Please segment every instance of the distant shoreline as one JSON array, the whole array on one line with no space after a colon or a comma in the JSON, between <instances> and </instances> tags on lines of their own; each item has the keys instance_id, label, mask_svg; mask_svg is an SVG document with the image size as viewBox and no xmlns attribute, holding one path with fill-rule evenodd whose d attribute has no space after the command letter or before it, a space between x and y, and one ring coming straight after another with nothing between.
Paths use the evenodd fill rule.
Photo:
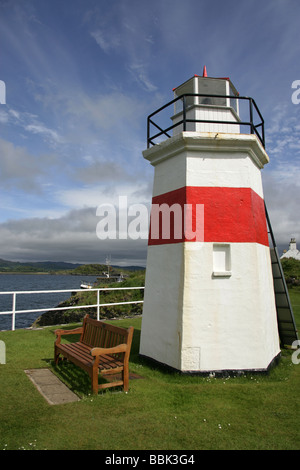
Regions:
<instances>
[{"instance_id":1,"label":"distant shoreline","mask_svg":"<svg viewBox=\"0 0 300 470\"><path fill-rule=\"evenodd\" d=\"M31 275L36 274L40 274L38 275L43 274L51 274L53 273L45 272L21 272L9 271L7 272L0 272L0 275L12 274L16 275L20 274L24 275L25 274Z\"/></svg>"},{"instance_id":2,"label":"distant shoreline","mask_svg":"<svg viewBox=\"0 0 300 470\"><path fill-rule=\"evenodd\" d=\"M66 275L79 276L83 276L83 274L78 274L63 272L22 272L11 271L9 272L0 272L0 275L12 274L17 275L21 274L22 275ZM84 276L89 276L89 274L85 274ZM93 275L91 274L91 276L95 276Z\"/></svg>"}]
</instances>

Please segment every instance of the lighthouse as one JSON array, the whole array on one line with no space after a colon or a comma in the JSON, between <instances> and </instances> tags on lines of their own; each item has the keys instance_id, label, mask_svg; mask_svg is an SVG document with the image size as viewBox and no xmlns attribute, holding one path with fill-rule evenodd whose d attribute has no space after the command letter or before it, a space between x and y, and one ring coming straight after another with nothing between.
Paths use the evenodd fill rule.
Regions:
<instances>
[{"instance_id":1,"label":"lighthouse","mask_svg":"<svg viewBox=\"0 0 300 470\"><path fill-rule=\"evenodd\" d=\"M263 119L253 99L240 96L230 79L208 77L205 67L202 76L195 75L173 90L174 98L148 117L148 147L142 155L154 168L154 177L147 259L145 289L140 346L140 355L179 371L197 373L247 371L266 371L280 353L276 308L261 174L261 170L269 161L264 145ZM164 126L158 119L161 113L170 110L169 122ZM240 113L241 104L246 105L248 117Z\"/></svg>"}]
</instances>

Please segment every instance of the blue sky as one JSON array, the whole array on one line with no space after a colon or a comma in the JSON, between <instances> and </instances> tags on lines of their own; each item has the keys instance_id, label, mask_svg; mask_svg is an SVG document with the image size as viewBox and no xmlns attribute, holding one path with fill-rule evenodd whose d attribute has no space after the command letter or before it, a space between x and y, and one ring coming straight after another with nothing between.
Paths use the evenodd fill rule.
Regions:
<instances>
[{"instance_id":1,"label":"blue sky","mask_svg":"<svg viewBox=\"0 0 300 470\"><path fill-rule=\"evenodd\" d=\"M172 89L196 74L201 75L205 64L210 77L229 77L242 96L254 97L264 117L266 129L266 149L271 161L263 171L264 192L277 243L281 249L286 248L292 235L300 241L299 206L300 165L300 105L292 103L292 83L300 78L300 35L299 31L300 1L294 0L112 0L0 0L0 79L6 84L6 104L0 104L0 258L23 261L58 260L88 263L105 261L105 256L110 253L113 264L145 264L147 244L145 240L99 240L96 235L96 207L107 202L116 204L119 196L128 196L128 203L150 204L154 169L141 157L146 145L146 116L173 98Z\"/></svg>"}]
</instances>

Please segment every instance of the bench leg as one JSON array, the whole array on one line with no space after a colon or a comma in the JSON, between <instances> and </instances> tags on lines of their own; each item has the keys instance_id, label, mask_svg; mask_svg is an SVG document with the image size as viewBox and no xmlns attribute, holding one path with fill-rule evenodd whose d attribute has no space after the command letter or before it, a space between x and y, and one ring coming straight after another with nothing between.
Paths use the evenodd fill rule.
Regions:
<instances>
[{"instance_id":1,"label":"bench leg","mask_svg":"<svg viewBox=\"0 0 300 470\"><path fill-rule=\"evenodd\" d=\"M58 354L55 347L54 355L54 359L55 365L57 365L59 361L59 357L60 355L59 351Z\"/></svg>"},{"instance_id":2,"label":"bench leg","mask_svg":"<svg viewBox=\"0 0 300 470\"><path fill-rule=\"evenodd\" d=\"M94 394L98 394L98 389L99 391L98 384L98 366L97 368L93 368L91 377L92 387L92 393Z\"/></svg>"},{"instance_id":3,"label":"bench leg","mask_svg":"<svg viewBox=\"0 0 300 470\"><path fill-rule=\"evenodd\" d=\"M129 366L124 364L124 368L122 372L123 388L125 392L127 392L129 388Z\"/></svg>"}]
</instances>

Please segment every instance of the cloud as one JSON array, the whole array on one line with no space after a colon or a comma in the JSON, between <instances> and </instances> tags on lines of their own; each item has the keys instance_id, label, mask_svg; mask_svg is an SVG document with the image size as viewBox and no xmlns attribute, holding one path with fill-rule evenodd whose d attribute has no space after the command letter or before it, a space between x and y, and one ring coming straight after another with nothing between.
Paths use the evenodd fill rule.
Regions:
<instances>
[{"instance_id":1,"label":"cloud","mask_svg":"<svg viewBox=\"0 0 300 470\"><path fill-rule=\"evenodd\" d=\"M295 237L300 240L299 200L300 182L300 132L298 115L299 111L298 107L286 102L278 102L271 110L271 117L266 128L266 150L270 158L270 162L262 173L265 198L276 242L279 247L279 252L287 248L291 237Z\"/></svg>"},{"instance_id":2,"label":"cloud","mask_svg":"<svg viewBox=\"0 0 300 470\"><path fill-rule=\"evenodd\" d=\"M16 146L12 143L0 138L0 153L1 157L0 162L0 180L2 188L4 187L9 188L16 186L28 192L40 192L41 188L38 182L38 178L42 173L38 159L28 153L26 149L23 147Z\"/></svg>"},{"instance_id":3,"label":"cloud","mask_svg":"<svg viewBox=\"0 0 300 470\"><path fill-rule=\"evenodd\" d=\"M10 126L18 126L25 132L24 136L31 135L36 135L42 138L44 142L48 143L52 147L56 147L56 145L64 143L64 140L60 134L54 129L52 129L44 124L41 119L38 118L37 114L21 111L14 108L8 107L7 111L0 113L0 121Z\"/></svg>"},{"instance_id":4,"label":"cloud","mask_svg":"<svg viewBox=\"0 0 300 470\"><path fill-rule=\"evenodd\" d=\"M128 68L131 73L131 74L134 79L145 91L149 92L153 92L157 90L157 86L152 83L149 77L150 74L145 64L143 63L132 63Z\"/></svg>"},{"instance_id":5,"label":"cloud","mask_svg":"<svg viewBox=\"0 0 300 470\"><path fill-rule=\"evenodd\" d=\"M8 122L9 118L8 113L4 110L0 109L0 123L2 124L6 124Z\"/></svg>"},{"instance_id":6,"label":"cloud","mask_svg":"<svg viewBox=\"0 0 300 470\"><path fill-rule=\"evenodd\" d=\"M48 128L42 124L38 123L34 124L29 124L24 126L25 130L34 134L38 134L45 138L47 140L51 142L58 143L62 142L62 139L56 131Z\"/></svg>"},{"instance_id":7,"label":"cloud","mask_svg":"<svg viewBox=\"0 0 300 470\"><path fill-rule=\"evenodd\" d=\"M121 42L119 37L115 34L111 34L111 30L110 32L106 32L102 31L98 28L97 30L90 33L90 34L95 40L98 45L105 53L109 53L111 50L115 50L116 49L120 46Z\"/></svg>"},{"instance_id":8,"label":"cloud","mask_svg":"<svg viewBox=\"0 0 300 470\"><path fill-rule=\"evenodd\" d=\"M90 31L90 36L95 40L97 44L106 55L112 54L122 57L122 63L126 64L126 68L140 89L147 92L155 92L158 88L150 77L155 69L152 61L156 46L154 36L157 32L156 23L153 19L153 14L148 11L148 7L135 1L130 10L121 3L116 8L112 7L111 11L99 11L96 7L93 13L86 16ZM131 14L133 9L136 14Z\"/></svg>"},{"instance_id":9,"label":"cloud","mask_svg":"<svg viewBox=\"0 0 300 470\"><path fill-rule=\"evenodd\" d=\"M73 100L68 102L68 111L74 115L79 117L83 125L85 121L95 129L116 132L121 132L135 126L139 118L144 111L144 105L136 96L132 96L119 92L113 92L105 94L90 95L80 92L77 95L76 105Z\"/></svg>"},{"instance_id":10,"label":"cloud","mask_svg":"<svg viewBox=\"0 0 300 470\"><path fill-rule=\"evenodd\" d=\"M89 162L88 166L81 168L76 169L75 174L75 178L82 182L86 184L93 184L101 182L106 183L110 182L119 183L131 182L132 183L136 180L136 176L133 173L129 174L128 169L114 161L107 161L103 159L96 160L95 157L92 157Z\"/></svg>"},{"instance_id":11,"label":"cloud","mask_svg":"<svg viewBox=\"0 0 300 470\"><path fill-rule=\"evenodd\" d=\"M9 221L0 224L0 258L16 261L39 261L51 259L53 261L64 261L84 263L103 263L107 254L111 254L112 264L132 265L130 264L145 265L147 245L147 240L99 240L96 234L96 228L100 218L96 216L96 207L89 207L70 211L60 217L51 219L47 218L32 218Z\"/></svg>"},{"instance_id":12,"label":"cloud","mask_svg":"<svg viewBox=\"0 0 300 470\"><path fill-rule=\"evenodd\" d=\"M53 198L56 202L65 207L74 209L88 207L92 205L97 207L102 204L113 204L117 205L121 196L127 196L129 204L137 204L148 203L151 199L150 182L146 180L133 184L129 184L125 182L119 182L119 184L113 184L109 181L107 184L87 185L80 187L61 189L54 191Z\"/></svg>"},{"instance_id":13,"label":"cloud","mask_svg":"<svg viewBox=\"0 0 300 470\"><path fill-rule=\"evenodd\" d=\"M287 168L273 170L263 173L263 179L265 199L275 239L280 253L287 248L291 237L295 237L300 242L300 232L299 205L300 175L300 170L299 166L288 165Z\"/></svg>"},{"instance_id":14,"label":"cloud","mask_svg":"<svg viewBox=\"0 0 300 470\"><path fill-rule=\"evenodd\" d=\"M28 131L44 133L50 137L56 142L84 145L94 143L100 144L103 140L110 140L111 146L139 130L142 122L145 126L145 117L147 113L147 104L135 93L128 93L122 92L120 82L116 84L110 82L114 89L92 90L72 82L65 85L56 83L52 81L45 81L44 83L36 84L31 83L32 92L38 101L46 110L44 116L48 116L48 120L52 119L56 123L56 127L44 123L42 119L27 119L26 123ZM111 138L113 133L115 138Z\"/></svg>"}]
</instances>

